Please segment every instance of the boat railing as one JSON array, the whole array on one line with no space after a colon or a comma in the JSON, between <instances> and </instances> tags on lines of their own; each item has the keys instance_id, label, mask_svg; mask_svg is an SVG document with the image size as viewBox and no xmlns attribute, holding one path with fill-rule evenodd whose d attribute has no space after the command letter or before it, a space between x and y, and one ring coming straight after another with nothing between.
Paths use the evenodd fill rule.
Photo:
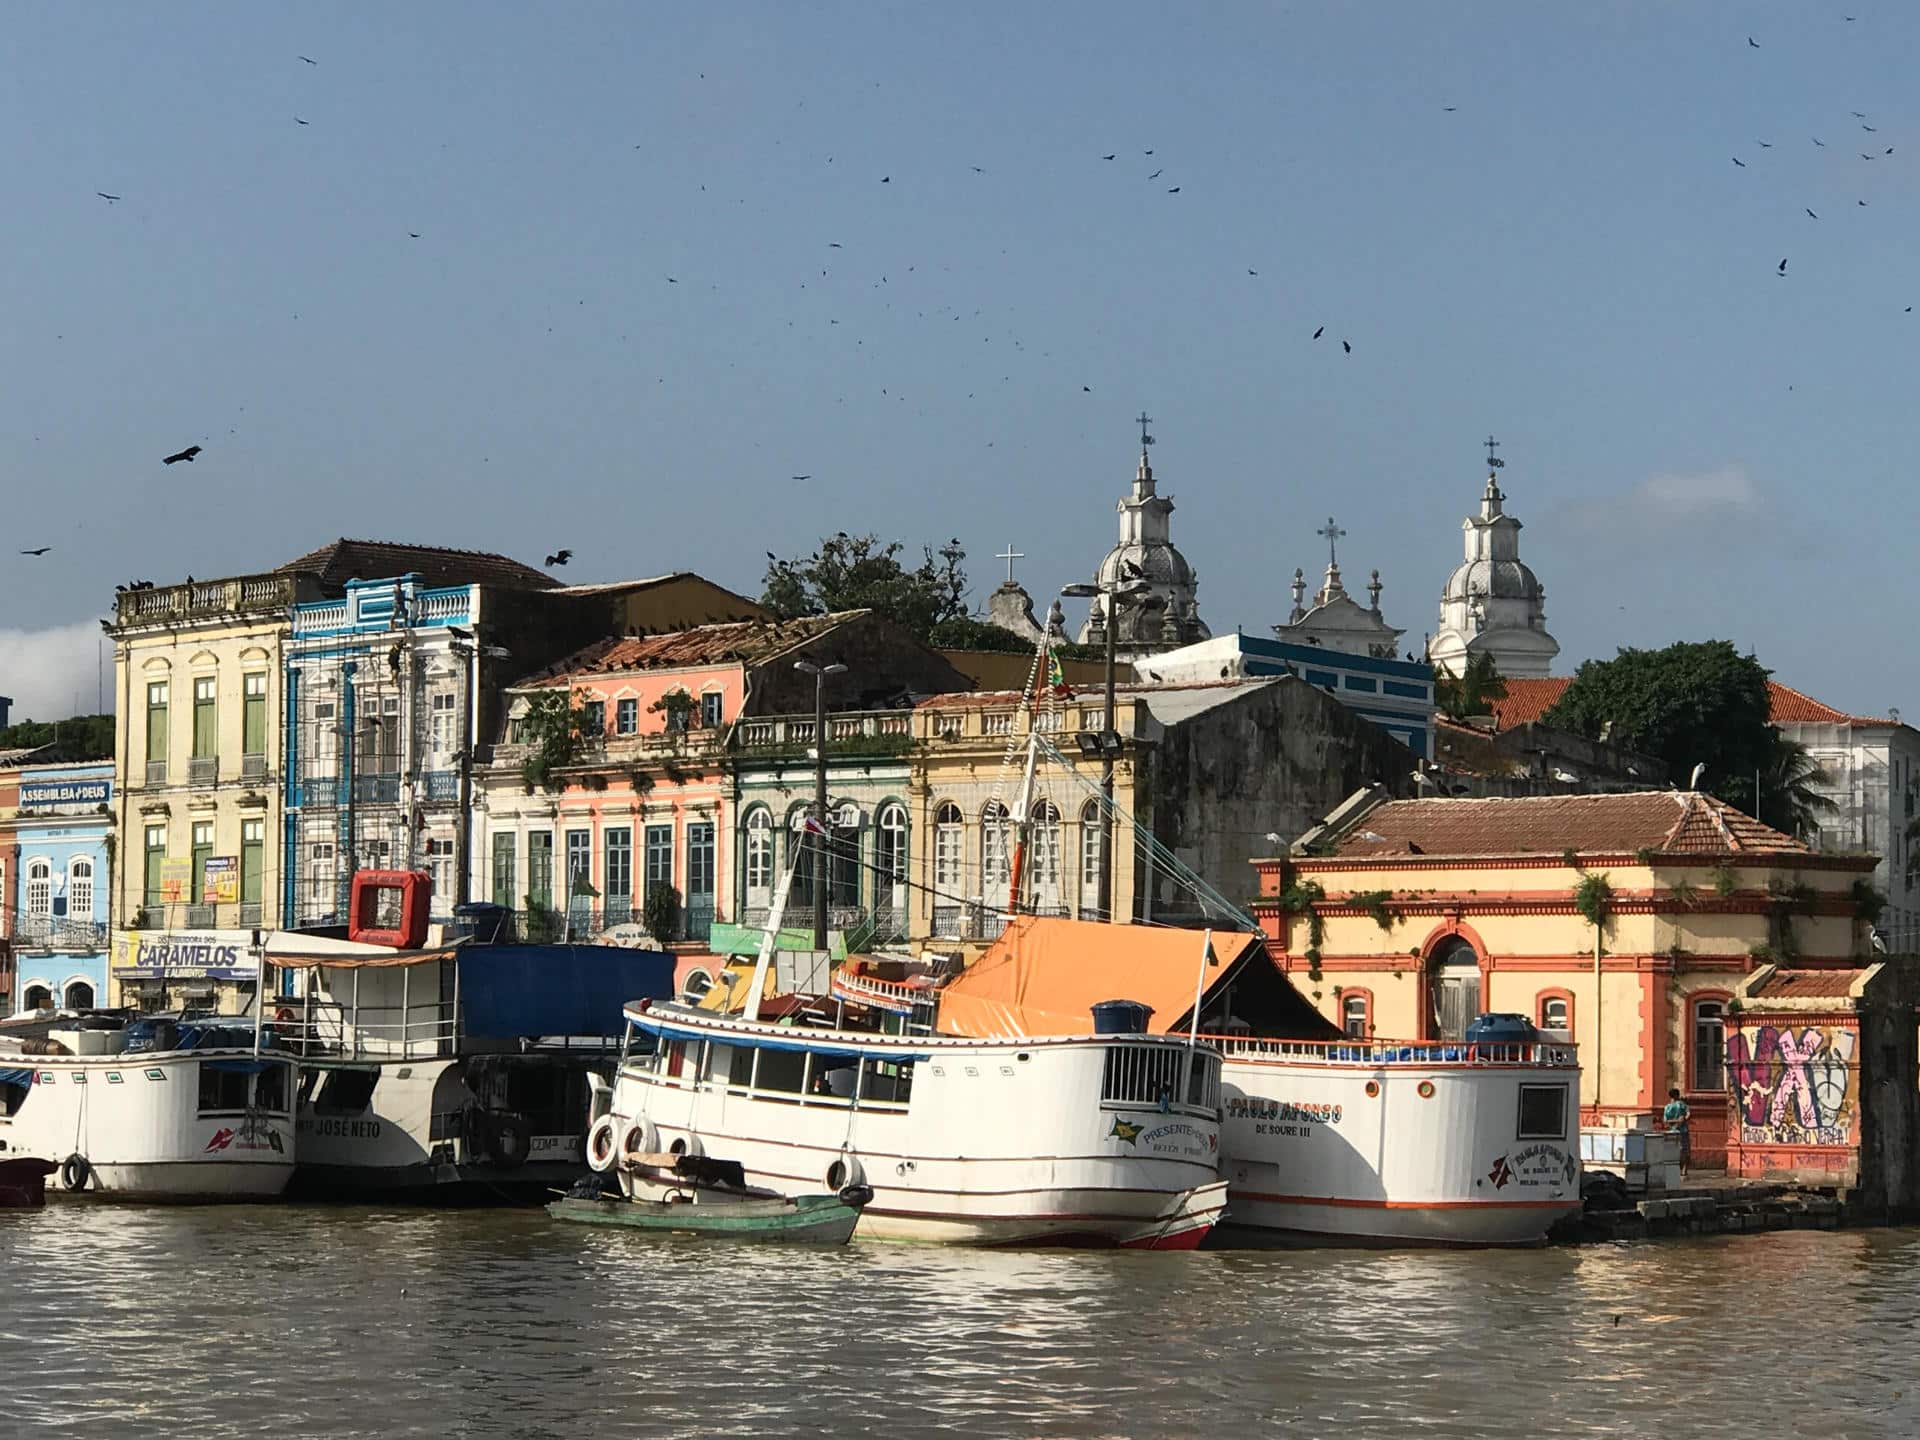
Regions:
<instances>
[{"instance_id":1,"label":"boat railing","mask_svg":"<svg viewBox=\"0 0 1920 1440\"><path fill-rule=\"evenodd\" d=\"M1418 1066L1576 1068L1579 1062L1576 1045L1544 1041L1480 1041L1476 1042L1361 1040L1321 1041L1225 1035L1203 1037L1218 1046L1225 1058L1280 1061L1375 1068L1403 1065Z\"/></svg>"},{"instance_id":2,"label":"boat railing","mask_svg":"<svg viewBox=\"0 0 1920 1440\"><path fill-rule=\"evenodd\" d=\"M420 1059L450 1056L456 1053L457 1022L452 1001L398 1005L343 1004L320 996L281 998L272 1013L271 1027L281 1047L306 1059Z\"/></svg>"},{"instance_id":3,"label":"boat railing","mask_svg":"<svg viewBox=\"0 0 1920 1440\"><path fill-rule=\"evenodd\" d=\"M853 999L870 1001L884 1008L905 1012L920 1006L932 1005L937 997L928 983L891 981L839 968L833 972L831 984L834 994Z\"/></svg>"}]
</instances>

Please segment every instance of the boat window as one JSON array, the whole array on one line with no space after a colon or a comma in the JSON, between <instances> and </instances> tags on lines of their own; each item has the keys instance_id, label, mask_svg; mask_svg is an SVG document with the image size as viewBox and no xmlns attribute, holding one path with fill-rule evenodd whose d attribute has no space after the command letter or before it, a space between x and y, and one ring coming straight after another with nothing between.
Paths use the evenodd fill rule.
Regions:
<instances>
[{"instance_id":1,"label":"boat window","mask_svg":"<svg viewBox=\"0 0 1920 1440\"><path fill-rule=\"evenodd\" d=\"M1565 1139L1569 1087L1563 1084L1549 1085L1523 1085L1519 1087L1519 1113L1517 1138L1521 1140Z\"/></svg>"},{"instance_id":2,"label":"boat window","mask_svg":"<svg viewBox=\"0 0 1920 1440\"><path fill-rule=\"evenodd\" d=\"M751 1046L731 1046L726 1048L729 1060L728 1082L731 1087L746 1088L753 1084L754 1058L758 1052Z\"/></svg>"},{"instance_id":3,"label":"boat window","mask_svg":"<svg viewBox=\"0 0 1920 1440\"><path fill-rule=\"evenodd\" d=\"M1194 1050L1188 1081L1187 1105L1207 1108L1218 1108L1219 1102L1218 1087L1218 1061L1212 1056Z\"/></svg>"},{"instance_id":4,"label":"boat window","mask_svg":"<svg viewBox=\"0 0 1920 1440\"><path fill-rule=\"evenodd\" d=\"M804 1092L806 1053L768 1048L760 1050L756 1077L754 1083L757 1092L798 1095Z\"/></svg>"},{"instance_id":5,"label":"boat window","mask_svg":"<svg viewBox=\"0 0 1920 1440\"><path fill-rule=\"evenodd\" d=\"M202 1061L199 1065L199 1085L198 1108L203 1113L213 1111L244 1111L247 1107L249 1083L252 1077L244 1070L218 1068L218 1062Z\"/></svg>"},{"instance_id":6,"label":"boat window","mask_svg":"<svg viewBox=\"0 0 1920 1440\"><path fill-rule=\"evenodd\" d=\"M254 1098L255 1105L272 1113L286 1113L288 1109L287 1098L287 1082L289 1067L281 1064L271 1064L255 1075Z\"/></svg>"},{"instance_id":7,"label":"boat window","mask_svg":"<svg viewBox=\"0 0 1920 1440\"><path fill-rule=\"evenodd\" d=\"M318 1088L314 1109L317 1114L359 1114L369 1107L378 1074L372 1070L341 1069L326 1072Z\"/></svg>"},{"instance_id":8,"label":"boat window","mask_svg":"<svg viewBox=\"0 0 1920 1440\"><path fill-rule=\"evenodd\" d=\"M1117 1045L1107 1049L1101 1099L1110 1102L1155 1105L1171 1102L1179 1086L1185 1052L1177 1048Z\"/></svg>"},{"instance_id":9,"label":"boat window","mask_svg":"<svg viewBox=\"0 0 1920 1440\"><path fill-rule=\"evenodd\" d=\"M0 1118L8 1118L17 1114L31 1093L31 1071L16 1070L0 1075Z\"/></svg>"},{"instance_id":10,"label":"boat window","mask_svg":"<svg viewBox=\"0 0 1920 1440\"><path fill-rule=\"evenodd\" d=\"M880 1102L906 1103L910 1097L913 1065L911 1061L903 1062L868 1059L862 1063L860 1094L862 1099Z\"/></svg>"}]
</instances>

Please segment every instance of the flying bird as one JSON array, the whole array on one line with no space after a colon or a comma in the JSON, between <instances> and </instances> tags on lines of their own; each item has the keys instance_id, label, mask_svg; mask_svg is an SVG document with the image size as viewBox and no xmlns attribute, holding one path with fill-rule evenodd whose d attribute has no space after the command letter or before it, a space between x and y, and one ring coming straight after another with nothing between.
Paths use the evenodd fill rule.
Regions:
<instances>
[{"instance_id":1,"label":"flying bird","mask_svg":"<svg viewBox=\"0 0 1920 1440\"><path fill-rule=\"evenodd\" d=\"M1866 117L1864 112L1850 112L1850 114L1856 118L1864 120Z\"/></svg>"},{"instance_id":2,"label":"flying bird","mask_svg":"<svg viewBox=\"0 0 1920 1440\"><path fill-rule=\"evenodd\" d=\"M1150 181L1159 178L1164 172L1164 168L1158 169L1147 177Z\"/></svg>"},{"instance_id":3,"label":"flying bird","mask_svg":"<svg viewBox=\"0 0 1920 1440\"><path fill-rule=\"evenodd\" d=\"M1100 157L1105 161L1111 161L1117 159L1117 153L1115 154L1110 154Z\"/></svg>"},{"instance_id":4,"label":"flying bird","mask_svg":"<svg viewBox=\"0 0 1920 1440\"><path fill-rule=\"evenodd\" d=\"M544 562L547 566L565 566L570 560L573 553L570 549L561 549L556 552L546 556Z\"/></svg>"},{"instance_id":5,"label":"flying bird","mask_svg":"<svg viewBox=\"0 0 1920 1440\"><path fill-rule=\"evenodd\" d=\"M420 232L408 232L409 238L417 239L422 237Z\"/></svg>"},{"instance_id":6,"label":"flying bird","mask_svg":"<svg viewBox=\"0 0 1920 1440\"><path fill-rule=\"evenodd\" d=\"M1826 148L1825 144L1816 137L1810 137L1814 145L1820 148Z\"/></svg>"},{"instance_id":7,"label":"flying bird","mask_svg":"<svg viewBox=\"0 0 1920 1440\"><path fill-rule=\"evenodd\" d=\"M1178 194L1181 190L1180 186L1170 187L1167 193L1172 194Z\"/></svg>"},{"instance_id":8,"label":"flying bird","mask_svg":"<svg viewBox=\"0 0 1920 1440\"><path fill-rule=\"evenodd\" d=\"M1737 157L1732 157L1732 163L1741 168L1747 168L1744 162Z\"/></svg>"},{"instance_id":9,"label":"flying bird","mask_svg":"<svg viewBox=\"0 0 1920 1440\"><path fill-rule=\"evenodd\" d=\"M1894 151L1894 147L1890 146L1883 152L1886 155L1891 155Z\"/></svg>"},{"instance_id":10,"label":"flying bird","mask_svg":"<svg viewBox=\"0 0 1920 1440\"><path fill-rule=\"evenodd\" d=\"M1757 42L1750 36L1747 36L1747 44L1752 48L1760 48Z\"/></svg>"},{"instance_id":11,"label":"flying bird","mask_svg":"<svg viewBox=\"0 0 1920 1440\"><path fill-rule=\"evenodd\" d=\"M95 192L99 197L110 203L118 202L122 197L118 195L108 194L105 192Z\"/></svg>"},{"instance_id":12,"label":"flying bird","mask_svg":"<svg viewBox=\"0 0 1920 1440\"><path fill-rule=\"evenodd\" d=\"M1352 354L1352 347L1350 342L1343 339L1342 343L1343 351L1347 354Z\"/></svg>"},{"instance_id":13,"label":"flying bird","mask_svg":"<svg viewBox=\"0 0 1920 1440\"><path fill-rule=\"evenodd\" d=\"M880 183L885 184L890 182L890 176L885 176Z\"/></svg>"},{"instance_id":14,"label":"flying bird","mask_svg":"<svg viewBox=\"0 0 1920 1440\"><path fill-rule=\"evenodd\" d=\"M1247 271L1249 276L1257 276L1258 272L1250 267Z\"/></svg>"},{"instance_id":15,"label":"flying bird","mask_svg":"<svg viewBox=\"0 0 1920 1440\"><path fill-rule=\"evenodd\" d=\"M1860 152L1860 157L1864 160L1870 161L1876 158L1876 157L1865 152Z\"/></svg>"},{"instance_id":16,"label":"flying bird","mask_svg":"<svg viewBox=\"0 0 1920 1440\"><path fill-rule=\"evenodd\" d=\"M19 553L24 556L41 556L47 554L52 547L48 546L44 546L32 549L22 549Z\"/></svg>"},{"instance_id":17,"label":"flying bird","mask_svg":"<svg viewBox=\"0 0 1920 1440\"><path fill-rule=\"evenodd\" d=\"M296 124L303 126L309 125L309 122L297 116L295 117Z\"/></svg>"},{"instance_id":18,"label":"flying bird","mask_svg":"<svg viewBox=\"0 0 1920 1440\"><path fill-rule=\"evenodd\" d=\"M1091 393L1090 387L1083 384L1083 393Z\"/></svg>"},{"instance_id":19,"label":"flying bird","mask_svg":"<svg viewBox=\"0 0 1920 1440\"><path fill-rule=\"evenodd\" d=\"M667 283L674 284L678 283L676 278L671 276L666 276Z\"/></svg>"},{"instance_id":20,"label":"flying bird","mask_svg":"<svg viewBox=\"0 0 1920 1440\"><path fill-rule=\"evenodd\" d=\"M317 65L318 62L304 55L300 55L296 57L310 65Z\"/></svg>"},{"instance_id":21,"label":"flying bird","mask_svg":"<svg viewBox=\"0 0 1920 1440\"><path fill-rule=\"evenodd\" d=\"M1862 123L1861 128L1862 130L1869 133L1877 133L1876 127Z\"/></svg>"},{"instance_id":22,"label":"flying bird","mask_svg":"<svg viewBox=\"0 0 1920 1440\"><path fill-rule=\"evenodd\" d=\"M1452 113L1456 112L1458 107L1454 106L1447 106L1442 108L1445 113Z\"/></svg>"},{"instance_id":23,"label":"flying bird","mask_svg":"<svg viewBox=\"0 0 1920 1440\"><path fill-rule=\"evenodd\" d=\"M1818 215L1809 208L1803 207L1810 218L1819 219Z\"/></svg>"},{"instance_id":24,"label":"flying bird","mask_svg":"<svg viewBox=\"0 0 1920 1440\"><path fill-rule=\"evenodd\" d=\"M176 453L163 458L163 464L170 465L183 461L192 463L203 448L198 445L192 445Z\"/></svg>"},{"instance_id":25,"label":"flying bird","mask_svg":"<svg viewBox=\"0 0 1920 1440\"><path fill-rule=\"evenodd\" d=\"M1761 148L1774 148L1770 142L1755 142Z\"/></svg>"},{"instance_id":26,"label":"flying bird","mask_svg":"<svg viewBox=\"0 0 1920 1440\"><path fill-rule=\"evenodd\" d=\"M984 174L985 172L983 167L975 166L970 166L970 169L977 174Z\"/></svg>"},{"instance_id":27,"label":"flying bird","mask_svg":"<svg viewBox=\"0 0 1920 1440\"><path fill-rule=\"evenodd\" d=\"M1782 276L1786 275L1788 263L1787 258L1783 258L1779 263L1777 273Z\"/></svg>"},{"instance_id":28,"label":"flying bird","mask_svg":"<svg viewBox=\"0 0 1920 1440\"><path fill-rule=\"evenodd\" d=\"M811 474L791 476L791 480L795 482L801 482L809 480L812 478ZM769 559L773 558L771 552L769 552Z\"/></svg>"},{"instance_id":29,"label":"flying bird","mask_svg":"<svg viewBox=\"0 0 1920 1440\"><path fill-rule=\"evenodd\" d=\"M1316 329L1311 338L1317 340L1324 334L1324 325Z\"/></svg>"},{"instance_id":30,"label":"flying bird","mask_svg":"<svg viewBox=\"0 0 1920 1440\"><path fill-rule=\"evenodd\" d=\"M1857 205L1861 207L1866 207L1869 203L1863 199L1857 200Z\"/></svg>"},{"instance_id":31,"label":"flying bird","mask_svg":"<svg viewBox=\"0 0 1920 1440\"><path fill-rule=\"evenodd\" d=\"M843 245L839 242L829 242L829 248L843 248Z\"/></svg>"}]
</instances>

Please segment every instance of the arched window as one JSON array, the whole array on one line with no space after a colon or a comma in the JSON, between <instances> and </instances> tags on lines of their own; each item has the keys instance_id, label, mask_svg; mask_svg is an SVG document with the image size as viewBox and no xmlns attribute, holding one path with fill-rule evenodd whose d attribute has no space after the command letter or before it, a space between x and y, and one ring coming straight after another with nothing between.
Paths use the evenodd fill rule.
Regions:
<instances>
[{"instance_id":1,"label":"arched window","mask_svg":"<svg viewBox=\"0 0 1920 1440\"><path fill-rule=\"evenodd\" d=\"M982 813L982 880L983 900L991 907L1004 907L1010 876L1009 830L1007 809L1000 801L989 801Z\"/></svg>"},{"instance_id":2,"label":"arched window","mask_svg":"<svg viewBox=\"0 0 1920 1440\"><path fill-rule=\"evenodd\" d=\"M50 916L52 909L52 875L50 862L44 859L33 859L28 862L26 873L27 878L25 911L29 920L44 921Z\"/></svg>"},{"instance_id":3,"label":"arched window","mask_svg":"<svg viewBox=\"0 0 1920 1440\"><path fill-rule=\"evenodd\" d=\"M936 890L935 902L957 902L962 896L964 861L963 813L954 802L944 802L936 809L934 844L934 886Z\"/></svg>"},{"instance_id":4,"label":"arched window","mask_svg":"<svg viewBox=\"0 0 1920 1440\"><path fill-rule=\"evenodd\" d=\"M1106 839L1105 823L1099 802L1090 800L1082 808L1080 816L1080 911L1082 918L1102 918L1100 909Z\"/></svg>"},{"instance_id":5,"label":"arched window","mask_svg":"<svg viewBox=\"0 0 1920 1440\"><path fill-rule=\"evenodd\" d=\"M1454 1041L1464 1040L1466 1027L1480 1014L1480 972L1478 956L1471 942L1456 935L1440 943L1428 963L1429 1038Z\"/></svg>"},{"instance_id":6,"label":"arched window","mask_svg":"<svg viewBox=\"0 0 1920 1440\"><path fill-rule=\"evenodd\" d=\"M1537 1000L1536 1023L1541 1030L1571 1033L1573 1026L1573 998L1565 991L1547 991L1540 994Z\"/></svg>"},{"instance_id":7,"label":"arched window","mask_svg":"<svg viewBox=\"0 0 1920 1440\"><path fill-rule=\"evenodd\" d=\"M1719 999L1696 999L1692 1006L1691 1088L1695 1091L1709 1092L1724 1091L1726 1087L1725 1066L1725 1002Z\"/></svg>"},{"instance_id":8,"label":"arched window","mask_svg":"<svg viewBox=\"0 0 1920 1440\"><path fill-rule=\"evenodd\" d=\"M887 920L896 925L904 923L905 895L908 854L908 819L905 807L897 802L888 802L878 813L876 831L876 908L888 910Z\"/></svg>"},{"instance_id":9,"label":"arched window","mask_svg":"<svg viewBox=\"0 0 1920 1440\"><path fill-rule=\"evenodd\" d=\"M66 1008L80 1010L91 1009L95 1003L95 994L92 984L83 980L74 980L67 985L64 1002Z\"/></svg>"},{"instance_id":10,"label":"arched window","mask_svg":"<svg viewBox=\"0 0 1920 1440\"><path fill-rule=\"evenodd\" d=\"M860 903L861 853L861 811L852 801L846 801L829 809L830 830L828 841L828 904L838 908L857 908Z\"/></svg>"},{"instance_id":11,"label":"arched window","mask_svg":"<svg viewBox=\"0 0 1920 1440\"><path fill-rule=\"evenodd\" d=\"M1037 914L1065 914L1062 889L1062 825L1059 810L1050 802L1042 799L1033 808L1030 833L1031 857L1031 904Z\"/></svg>"},{"instance_id":12,"label":"arched window","mask_svg":"<svg viewBox=\"0 0 1920 1440\"><path fill-rule=\"evenodd\" d=\"M69 872L67 913L69 920L81 924L92 924L94 908L94 874L93 861L86 857L75 857L70 861Z\"/></svg>"},{"instance_id":13,"label":"arched window","mask_svg":"<svg viewBox=\"0 0 1920 1440\"><path fill-rule=\"evenodd\" d=\"M764 808L757 808L749 815L746 830L745 863L746 867L747 905L756 908L770 905L774 870L773 824L770 812Z\"/></svg>"},{"instance_id":14,"label":"arched window","mask_svg":"<svg viewBox=\"0 0 1920 1440\"><path fill-rule=\"evenodd\" d=\"M37 1010L49 1008L54 1004L51 992L45 985L35 984L27 987L22 1000L23 1008L27 1010Z\"/></svg>"},{"instance_id":15,"label":"arched window","mask_svg":"<svg viewBox=\"0 0 1920 1440\"><path fill-rule=\"evenodd\" d=\"M1362 989L1348 988L1342 991L1340 1003L1340 1015L1343 1032L1351 1039L1369 1039L1372 1034L1372 992Z\"/></svg>"},{"instance_id":16,"label":"arched window","mask_svg":"<svg viewBox=\"0 0 1920 1440\"><path fill-rule=\"evenodd\" d=\"M788 856L792 869L792 879L789 889L789 906L804 910L813 906L813 887L818 847L822 839L807 828L811 807L804 804L795 807L788 817Z\"/></svg>"}]
</instances>

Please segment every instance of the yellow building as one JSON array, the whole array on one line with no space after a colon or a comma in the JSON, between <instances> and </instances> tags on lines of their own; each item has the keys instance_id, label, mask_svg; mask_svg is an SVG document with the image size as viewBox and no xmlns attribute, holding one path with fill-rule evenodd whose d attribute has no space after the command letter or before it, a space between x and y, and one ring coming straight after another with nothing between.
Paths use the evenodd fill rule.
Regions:
<instances>
[{"instance_id":1,"label":"yellow building","mask_svg":"<svg viewBox=\"0 0 1920 1440\"><path fill-rule=\"evenodd\" d=\"M1804 969L1853 967L1868 948L1874 857L1821 855L1707 794L1662 791L1606 795L1399 801L1345 815L1322 853L1259 861L1260 898L1254 907L1280 964L1323 1013L1357 1036L1454 1040L1480 1012L1512 1012L1569 1037L1581 1048L1583 1114L1588 1121L1658 1112L1673 1086L1693 1105L1695 1158L1715 1164L1726 1146L1726 1038L1738 983L1760 965L1788 962Z\"/></svg>"},{"instance_id":2,"label":"yellow building","mask_svg":"<svg viewBox=\"0 0 1920 1440\"><path fill-rule=\"evenodd\" d=\"M910 934L915 941L986 944L1000 933L1008 906L1012 841L1007 819L1020 794L1028 745L1028 714L1019 691L990 691L935 696L921 702L914 713L910 856L913 871ZM1102 911L1100 889L1107 828L1101 824L1098 797L1102 761L1081 755L1080 736L1094 739L1107 727L1102 697L1097 694L1057 703L1037 713L1042 733L1068 763L1042 756L1035 773L1024 904L1036 913L1098 919ZM1138 697L1121 694L1116 709L1115 802L1124 814L1137 813L1136 785L1142 778L1136 739L1146 720ZM1114 832L1113 913L1131 917L1135 907L1135 836L1131 825L1119 824Z\"/></svg>"}]
</instances>

